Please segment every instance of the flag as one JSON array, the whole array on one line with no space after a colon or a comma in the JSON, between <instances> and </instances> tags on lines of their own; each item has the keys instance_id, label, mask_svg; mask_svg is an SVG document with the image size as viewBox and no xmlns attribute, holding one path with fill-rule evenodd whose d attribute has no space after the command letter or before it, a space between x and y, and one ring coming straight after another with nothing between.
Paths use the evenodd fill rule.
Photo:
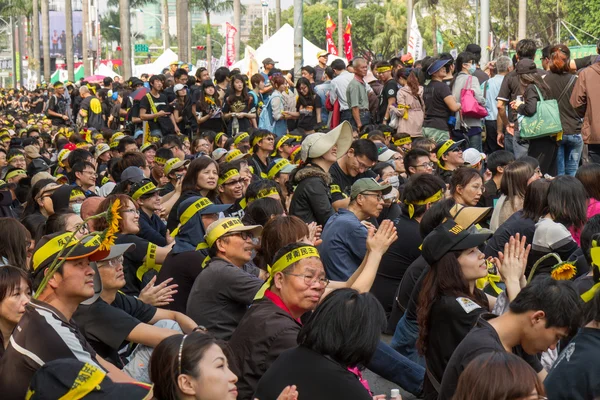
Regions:
<instances>
[{"instance_id":1,"label":"flag","mask_svg":"<svg viewBox=\"0 0 600 400\"><path fill-rule=\"evenodd\" d=\"M336 28L336 25L331 18L329 14L327 15L326 26L326 36L327 52L331 54L336 56L338 55L338 51L334 43L332 36Z\"/></svg>"},{"instance_id":2,"label":"flag","mask_svg":"<svg viewBox=\"0 0 600 400\"><path fill-rule=\"evenodd\" d=\"M353 59L353 50L351 33L352 23L349 17L347 19L347 25L344 32L343 36L345 49L345 55L347 60L350 61Z\"/></svg>"},{"instance_id":3,"label":"flag","mask_svg":"<svg viewBox=\"0 0 600 400\"><path fill-rule=\"evenodd\" d=\"M235 60L235 40L234 40L237 30L234 26L229 23L226 23L226 66L229 67L234 64Z\"/></svg>"},{"instance_id":4,"label":"flag","mask_svg":"<svg viewBox=\"0 0 600 400\"><path fill-rule=\"evenodd\" d=\"M417 24L416 16L414 10L413 11L411 21L411 26L409 42L407 47L408 51L406 52L410 53L415 61L423 59L423 40Z\"/></svg>"},{"instance_id":5,"label":"flag","mask_svg":"<svg viewBox=\"0 0 600 400\"><path fill-rule=\"evenodd\" d=\"M443 47L444 43L442 35L440 31L438 29L436 32L436 40L438 53L442 53L443 51Z\"/></svg>"}]
</instances>

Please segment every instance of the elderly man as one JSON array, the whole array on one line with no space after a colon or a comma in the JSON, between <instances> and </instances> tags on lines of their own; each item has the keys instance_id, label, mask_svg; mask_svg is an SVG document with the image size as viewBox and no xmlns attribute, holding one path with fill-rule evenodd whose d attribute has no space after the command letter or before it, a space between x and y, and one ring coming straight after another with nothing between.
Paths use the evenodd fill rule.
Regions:
<instances>
[{"instance_id":1,"label":"elderly man","mask_svg":"<svg viewBox=\"0 0 600 400\"><path fill-rule=\"evenodd\" d=\"M346 96L349 109L346 113L342 112L341 120L348 120L356 131L360 132L363 125L367 125L371 123L371 117L369 109L369 101L367 92L372 90L364 80L368 70L367 61L363 58L355 58L352 63L354 71L354 79L350 81L346 90ZM352 114L349 117L348 113Z\"/></svg>"},{"instance_id":2,"label":"elderly man","mask_svg":"<svg viewBox=\"0 0 600 400\"><path fill-rule=\"evenodd\" d=\"M321 257L325 266L328 278L340 281L347 281L356 270L365 256L366 250L367 227L364 225L369 218L377 218L382 210L384 203L383 196L391 191L391 184L381 185L373 178L363 178L358 180L352 185L349 205L347 209L342 208L335 214L330 217L325 226L321 238L323 242L320 246Z\"/></svg>"},{"instance_id":3,"label":"elderly man","mask_svg":"<svg viewBox=\"0 0 600 400\"><path fill-rule=\"evenodd\" d=\"M258 225L250 226L244 226L238 218L225 218L217 221L208 226L205 241L208 248L210 260L203 271L196 279L188 298L186 314L199 324L204 326L219 339L228 340L231 336L263 283L262 279L244 270L244 265L252 259L252 253L254 249L253 238L258 236L262 231L262 227Z\"/></svg>"}]
</instances>

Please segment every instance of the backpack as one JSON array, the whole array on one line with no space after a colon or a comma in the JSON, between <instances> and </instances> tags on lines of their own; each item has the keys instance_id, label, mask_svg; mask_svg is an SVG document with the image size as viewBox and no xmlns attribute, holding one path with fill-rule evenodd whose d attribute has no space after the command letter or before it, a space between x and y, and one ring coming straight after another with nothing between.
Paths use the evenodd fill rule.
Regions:
<instances>
[{"instance_id":1,"label":"backpack","mask_svg":"<svg viewBox=\"0 0 600 400\"><path fill-rule=\"evenodd\" d=\"M265 129L270 132L274 132L276 122L273 116L272 104L272 98L276 97L283 101L281 96L270 95L268 99L266 104L265 104L261 113L259 117L258 126L259 129Z\"/></svg>"}]
</instances>

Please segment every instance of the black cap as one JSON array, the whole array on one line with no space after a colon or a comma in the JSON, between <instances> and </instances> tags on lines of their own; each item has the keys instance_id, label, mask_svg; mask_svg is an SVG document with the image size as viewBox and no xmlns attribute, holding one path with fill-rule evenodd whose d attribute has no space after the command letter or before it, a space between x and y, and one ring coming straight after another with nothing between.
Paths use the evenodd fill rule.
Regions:
<instances>
[{"instance_id":1,"label":"black cap","mask_svg":"<svg viewBox=\"0 0 600 400\"><path fill-rule=\"evenodd\" d=\"M516 66L516 71L517 75L528 74L532 74L537 72L537 67L534 61L530 59L520 59Z\"/></svg>"},{"instance_id":2,"label":"black cap","mask_svg":"<svg viewBox=\"0 0 600 400\"><path fill-rule=\"evenodd\" d=\"M35 400L47 400L63 398L98 400L103 399L120 399L137 400L150 399L151 386L140 382L136 383L114 383L102 369L95 365L82 362L74 358L64 358L48 362L39 368L32 378L28 392L28 399Z\"/></svg>"},{"instance_id":3,"label":"black cap","mask_svg":"<svg viewBox=\"0 0 600 400\"><path fill-rule=\"evenodd\" d=\"M446 254L451 251L456 251L465 250L473 247L477 247L484 243L493 233L488 230L478 230L474 227L467 229L464 228L453 220L449 219L430 233L423 241L422 250L422 255L429 265L432 265L439 260Z\"/></svg>"},{"instance_id":4,"label":"black cap","mask_svg":"<svg viewBox=\"0 0 600 400\"><path fill-rule=\"evenodd\" d=\"M32 177L39 172L47 171L51 168L50 167L46 162L46 161L41 158L35 158L37 159L33 159L27 167L27 175L31 177Z\"/></svg>"},{"instance_id":5,"label":"black cap","mask_svg":"<svg viewBox=\"0 0 600 400\"><path fill-rule=\"evenodd\" d=\"M475 54L481 54L481 48L479 45L475 44L470 44L466 47L465 51L468 52Z\"/></svg>"}]
</instances>

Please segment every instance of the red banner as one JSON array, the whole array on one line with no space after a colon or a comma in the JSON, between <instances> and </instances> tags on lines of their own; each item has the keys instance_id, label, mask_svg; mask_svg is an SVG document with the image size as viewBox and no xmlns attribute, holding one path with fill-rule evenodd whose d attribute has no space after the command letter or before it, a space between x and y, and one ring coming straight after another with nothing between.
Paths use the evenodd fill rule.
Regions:
<instances>
[{"instance_id":1,"label":"red banner","mask_svg":"<svg viewBox=\"0 0 600 400\"><path fill-rule=\"evenodd\" d=\"M352 24L350 18L348 18L347 21L347 25L344 32L343 36L345 48L345 55L349 63L354 57L353 56L353 50L351 32Z\"/></svg>"},{"instance_id":2,"label":"red banner","mask_svg":"<svg viewBox=\"0 0 600 400\"><path fill-rule=\"evenodd\" d=\"M326 26L326 34L327 52L331 54L336 56L338 55L338 51L335 45L332 37L334 32L336 28L336 25L331 18L330 15L327 15Z\"/></svg>"},{"instance_id":3,"label":"red banner","mask_svg":"<svg viewBox=\"0 0 600 400\"><path fill-rule=\"evenodd\" d=\"M226 66L229 67L234 64L235 60L235 35L237 30L234 26L229 23L226 23Z\"/></svg>"}]
</instances>

